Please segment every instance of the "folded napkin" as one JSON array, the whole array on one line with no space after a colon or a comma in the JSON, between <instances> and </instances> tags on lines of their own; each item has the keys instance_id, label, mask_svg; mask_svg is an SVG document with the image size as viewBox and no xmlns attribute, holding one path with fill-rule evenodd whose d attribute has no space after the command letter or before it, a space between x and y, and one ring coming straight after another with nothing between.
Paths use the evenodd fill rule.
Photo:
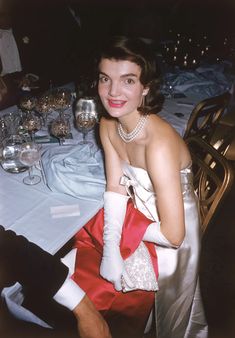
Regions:
<instances>
[{"instance_id":1,"label":"folded napkin","mask_svg":"<svg viewBox=\"0 0 235 338\"><path fill-rule=\"evenodd\" d=\"M100 201L102 198L106 183L104 171L104 167L103 158L101 150L96 148L95 145L91 146L88 144L80 144L73 146L54 146L46 150L42 155L42 163L48 187L53 191L67 194L77 198L80 198L89 200Z\"/></svg>"}]
</instances>

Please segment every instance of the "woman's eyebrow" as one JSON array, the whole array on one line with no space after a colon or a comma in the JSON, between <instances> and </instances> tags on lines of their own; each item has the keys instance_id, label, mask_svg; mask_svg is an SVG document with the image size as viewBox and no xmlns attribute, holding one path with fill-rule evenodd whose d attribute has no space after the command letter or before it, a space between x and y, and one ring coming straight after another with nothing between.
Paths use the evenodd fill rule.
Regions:
<instances>
[{"instance_id":1,"label":"woman's eyebrow","mask_svg":"<svg viewBox=\"0 0 235 338\"><path fill-rule=\"evenodd\" d=\"M99 71L99 75L103 75L108 76L107 74L101 71Z\"/></svg>"},{"instance_id":2,"label":"woman's eyebrow","mask_svg":"<svg viewBox=\"0 0 235 338\"><path fill-rule=\"evenodd\" d=\"M137 77L137 75L133 73L127 73L129 74L124 74L120 76L122 77Z\"/></svg>"},{"instance_id":3,"label":"woman's eyebrow","mask_svg":"<svg viewBox=\"0 0 235 338\"><path fill-rule=\"evenodd\" d=\"M126 73L128 74L124 74L120 76L121 78L130 77L136 77L137 78L138 77L137 74L131 73ZM99 74L100 75L104 75L108 77L110 76L104 72L100 71Z\"/></svg>"}]
</instances>

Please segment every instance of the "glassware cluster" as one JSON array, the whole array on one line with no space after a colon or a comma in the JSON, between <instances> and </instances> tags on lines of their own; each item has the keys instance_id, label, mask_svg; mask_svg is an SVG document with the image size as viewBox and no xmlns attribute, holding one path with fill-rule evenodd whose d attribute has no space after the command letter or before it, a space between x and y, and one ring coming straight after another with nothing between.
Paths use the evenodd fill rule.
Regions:
<instances>
[{"instance_id":1,"label":"glassware cluster","mask_svg":"<svg viewBox=\"0 0 235 338\"><path fill-rule=\"evenodd\" d=\"M73 102L73 96L71 90L64 88L51 89L43 93L37 97L26 95L19 100L19 110L7 113L0 117L0 162L3 169L10 173L20 173L28 170L29 174L23 180L25 184L32 185L39 183L41 179L40 176L33 174L33 167L39 163L39 167L42 172L40 156L40 138L36 133L40 131L47 133L48 138L47 142L54 142L50 135L58 139L61 146L65 144L66 138L70 138L72 124L82 135L82 141L76 144L93 144L87 138L88 133L93 130L98 120L98 110L96 100L92 97L79 98L76 102ZM74 111L74 117L71 112Z\"/></svg>"}]
</instances>

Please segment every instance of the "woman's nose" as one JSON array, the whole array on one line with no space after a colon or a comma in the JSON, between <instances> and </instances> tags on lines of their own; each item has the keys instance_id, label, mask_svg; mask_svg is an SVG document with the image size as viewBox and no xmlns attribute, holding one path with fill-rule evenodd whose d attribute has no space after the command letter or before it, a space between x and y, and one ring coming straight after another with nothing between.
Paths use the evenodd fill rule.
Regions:
<instances>
[{"instance_id":1,"label":"woman's nose","mask_svg":"<svg viewBox=\"0 0 235 338\"><path fill-rule=\"evenodd\" d=\"M110 86L109 91L109 95L115 97L119 95L120 93L120 88L118 83L112 83Z\"/></svg>"}]
</instances>

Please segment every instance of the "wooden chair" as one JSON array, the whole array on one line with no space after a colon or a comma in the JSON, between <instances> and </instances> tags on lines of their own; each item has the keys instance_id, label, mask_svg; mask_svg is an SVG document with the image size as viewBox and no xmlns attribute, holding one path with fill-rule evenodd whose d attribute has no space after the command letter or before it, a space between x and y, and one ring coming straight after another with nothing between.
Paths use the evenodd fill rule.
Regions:
<instances>
[{"instance_id":1,"label":"wooden chair","mask_svg":"<svg viewBox=\"0 0 235 338\"><path fill-rule=\"evenodd\" d=\"M218 208L232 185L234 176L232 167L225 157L221 154L212 146L198 136L194 136L187 139L186 142L188 145L191 153L193 166L194 179L193 183L199 199L199 207L201 219L201 224L202 232L204 232L215 215Z\"/></svg>"},{"instance_id":2,"label":"wooden chair","mask_svg":"<svg viewBox=\"0 0 235 338\"><path fill-rule=\"evenodd\" d=\"M184 135L184 139L187 139L189 136L198 135L205 139L209 142L212 134L216 126L223 114L231 96L230 92L225 92L224 94L206 99L198 103L193 110L188 121L186 130Z\"/></svg>"}]
</instances>

